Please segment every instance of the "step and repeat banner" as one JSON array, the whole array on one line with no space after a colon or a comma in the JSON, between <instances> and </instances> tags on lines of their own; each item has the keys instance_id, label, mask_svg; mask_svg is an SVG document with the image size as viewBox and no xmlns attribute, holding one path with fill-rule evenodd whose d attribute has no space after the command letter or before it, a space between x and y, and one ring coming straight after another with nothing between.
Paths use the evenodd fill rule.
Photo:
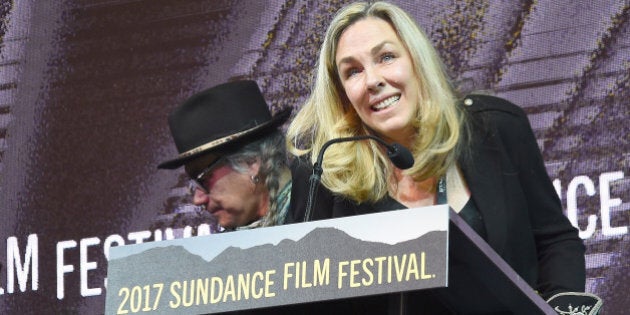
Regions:
<instances>
[{"instance_id":1,"label":"step and repeat banner","mask_svg":"<svg viewBox=\"0 0 630 315\"><path fill-rule=\"evenodd\" d=\"M259 83L273 111L288 107L298 108L308 95L310 77L325 30L335 11L348 1L317 0L207 0L185 1L159 0L70 0L64 1L0 0L0 314L104 314L109 249L114 246L209 234L217 231L212 216L191 205L183 170L157 170L157 164L176 155L166 121L167 114L187 97L204 88L235 79L253 79ZM605 299L604 314L621 314L630 307L630 233L630 70L630 4L625 0L579 1L567 0L545 1L521 0L505 1L436 0L430 1L392 1L410 12L432 38L460 90L491 93L513 101L527 111L551 177L570 220L578 227L587 247L587 290ZM176 264L163 264L163 269L178 268Z\"/></svg>"}]
</instances>

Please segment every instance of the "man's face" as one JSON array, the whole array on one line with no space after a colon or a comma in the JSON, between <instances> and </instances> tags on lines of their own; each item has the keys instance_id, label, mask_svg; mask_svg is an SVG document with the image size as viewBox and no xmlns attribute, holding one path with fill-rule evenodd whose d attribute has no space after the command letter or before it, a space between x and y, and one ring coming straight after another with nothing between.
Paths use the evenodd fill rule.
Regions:
<instances>
[{"instance_id":1,"label":"man's face","mask_svg":"<svg viewBox=\"0 0 630 315\"><path fill-rule=\"evenodd\" d=\"M261 218L266 212L264 201L263 189L259 189L252 180L252 176L258 174L259 162L246 165L247 172L240 172L233 169L225 159L216 163L200 180L207 191L206 193L200 188L196 188L194 192L193 203L196 205L204 205L209 212L215 217L220 225L227 229L233 229L237 227L246 225Z\"/></svg>"}]
</instances>

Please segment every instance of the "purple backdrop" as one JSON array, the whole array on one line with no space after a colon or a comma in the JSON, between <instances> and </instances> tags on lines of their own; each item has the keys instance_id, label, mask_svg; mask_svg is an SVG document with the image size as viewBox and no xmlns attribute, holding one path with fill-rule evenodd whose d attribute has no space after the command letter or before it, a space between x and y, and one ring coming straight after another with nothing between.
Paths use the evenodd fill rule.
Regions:
<instances>
[{"instance_id":1,"label":"purple backdrop","mask_svg":"<svg viewBox=\"0 0 630 315\"><path fill-rule=\"evenodd\" d=\"M325 28L335 11L347 1L262 1L70 0L66 1L2 0L0 4L0 222L0 314L98 314L104 311L106 256L109 246L160 239L207 233L213 220L188 205L186 179L181 171L157 171L155 165L175 155L165 118L175 106L197 90L237 78L252 78L260 84L273 110L289 106L299 107L308 92L309 80ZM545 158L546 165L570 218L579 228L587 246L587 290L605 298L604 314L621 314L630 307L629 212L630 116L630 4L625 0L579 1L502 1L438 0L434 1L393 1L412 13L434 41L462 91L483 91L502 96L523 107L529 116Z\"/></svg>"}]
</instances>

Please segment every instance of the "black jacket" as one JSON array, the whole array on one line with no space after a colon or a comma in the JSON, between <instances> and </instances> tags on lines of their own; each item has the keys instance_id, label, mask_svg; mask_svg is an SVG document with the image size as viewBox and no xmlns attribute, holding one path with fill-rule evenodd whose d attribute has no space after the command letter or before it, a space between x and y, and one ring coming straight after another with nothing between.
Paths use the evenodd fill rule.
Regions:
<instances>
[{"instance_id":1,"label":"black jacket","mask_svg":"<svg viewBox=\"0 0 630 315\"><path fill-rule=\"evenodd\" d=\"M585 279L584 245L577 232L562 212L561 203L547 174L541 154L527 117L521 108L505 100L491 96L471 95L466 98L472 100L472 105L463 105L467 110L471 138L458 161L474 201L483 217L489 245L528 283L546 299L555 293L567 291L584 291ZM342 197L334 195L320 184L311 219L315 220L390 210L385 205L393 204L385 200L372 204L357 204ZM312 172L311 164L302 159L296 159L292 166L293 176L292 198L287 222L302 222L305 210L309 187L308 180Z\"/></svg>"}]
</instances>

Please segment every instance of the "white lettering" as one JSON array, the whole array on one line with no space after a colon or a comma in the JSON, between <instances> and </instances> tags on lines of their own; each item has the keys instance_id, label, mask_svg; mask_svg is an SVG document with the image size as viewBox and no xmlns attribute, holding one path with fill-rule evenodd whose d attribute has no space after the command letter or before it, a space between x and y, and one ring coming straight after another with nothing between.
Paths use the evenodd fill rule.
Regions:
<instances>
[{"instance_id":1,"label":"white lettering","mask_svg":"<svg viewBox=\"0 0 630 315\"><path fill-rule=\"evenodd\" d=\"M88 288L88 271L96 269L99 265L97 263L92 261L88 261L88 247L100 244L100 239L96 237L86 238L80 241L80 280L81 294L83 297L92 296L97 296L101 294L102 288Z\"/></svg>"},{"instance_id":2,"label":"white lettering","mask_svg":"<svg viewBox=\"0 0 630 315\"><path fill-rule=\"evenodd\" d=\"M165 240L163 239L170 240L175 239L174 232L173 234L173 229L169 227L170 228L166 228L164 232L163 231L158 229L154 231L154 241L160 241Z\"/></svg>"},{"instance_id":3,"label":"white lettering","mask_svg":"<svg viewBox=\"0 0 630 315\"><path fill-rule=\"evenodd\" d=\"M57 279L57 297L60 301L64 298L64 288L65 290L64 281L64 274L69 273L74 271L74 265L64 265L64 253L65 249L75 248L77 246L77 242L73 240L69 240L67 241L62 241L57 243L56 253L57 257L56 259Z\"/></svg>"},{"instance_id":4,"label":"white lettering","mask_svg":"<svg viewBox=\"0 0 630 315\"><path fill-rule=\"evenodd\" d=\"M109 260L109 252L113 244L117 244L114 246L118 246L125 245L125 241L123 237L117 234L114 234L107 237L104 242L104 254L107 260Z\"/></svg>"},{"instance_id":5,"label":"white lettering","mask_svg":"<svg viewBox=\"0 0 630 315\"><path fill-rule=\"evenodd\" d=\"M184 227L183 234L183 238L188 238L192 237L192 227L187 225L187 226Z\"/></svg>"},{"instance_id":6,"label":"white lettering","mask_svg":"<svg viewBox=\"0 0 630 315\"><path fill-rule=\"evenodd\" d=\"M17 273L18 283L21 292L25 292L28 280L29 270L30 266L32 271L31 288L35 292L38 288L38 239L37 234L32 234L28 236L26 249L24 255L24 263L22 266L22 262L17 237L9 237L7 240L7 293L13 293L14 291L15 273Z\"/></svg>"},{"instance_id":7,"label":"white lettering","mask_svg":"<svg viewBox=\"0 0 630 315\"><path fill-rule=\"evenodd\" d=\"M602 173L599 177L599 216L595 214L591 214L587 216L587 227L583 230L579 228L578 221L579 212L578 203L578 191L581 185L584 189L586 196L591 197L596 195L595 183L588 176L582 175L576 177L572 179L567 188L566 194L567 210L566 214L572 225L578 229L579 235L582 239L587 239L594 235L597 228L597 222L601 217L601 231L603 236L616 237L628 234L628 226L619 226L615 227L611 226L612 219L611 216L612 208L621 206L624 202L619 198L611 198L611 187L613 182L624 179L624 173L621 171ZM562 196L562 185L560 179L555 179L553 183L556 192L561 199Z\"/></svg>"},{"instance_id":8,"label":"white lettering","mask_svg":"<svg viewBox=\"0 0 630 315\"><path fill-rule=\"evenodd\" d=\"M623 235L628 233L628 226L611 227L611 221L610 217L611 207L615 207L622 204L622 200L619 198L610 198L610 183L624 178L624 172L618 171L616 172L604 173L600 175L599 181L600 185L600 200L602 223L602 234L605 236L616 236Z\"/></svg>"},{"instance_id":9,"label":"white lettering","mask_svg":"<svg viewBox=\"0 0 630 315\"><path fill-rule=\"evenodd\" d=\"M583 239L591 237L594 233L596 229L597 217L596 215L589 215L587 228L582 231L578 225L578 220L577 191L579 186L583 186L588 196L592 196L595 195L595 190L594 183L586 176L581 175L574 178L569 184L567 192L567 216L574 227L576 227L579 231L579 237Z\"/></svg>"},{"instance_id":10,"label":"white lettering","mask_svg":"<svg viewBox=\"0 0 630 315\"><path fill-rule=\"evenodd\" d=\"M109 261L109 252L111 248L115 243L115 246L118 246L125 245L125 241L123 237L117 234L114 234L107 237L104 242L104 254L107 260ZM104 277L104 287L107 288L107 277Z\"/></svg>"},{"instance_id":11,"label":"white lettering","mask_svg":"<svg viewBox=\"0 0 630 315\"><path fill-rule=\"evenodd\" d=\"M209 224L203 223L204 224L200 224L197 228L197 236L211 235L211 229Z\"/></svg>"},{"instance_id":12,"label":"white lettering","mask_svg":"<svg viewBox=\"0 0 630 315\"><path fill-rule=\"evenodd\" d=\"M145 231L132 232L128 234L128 239L131 241L135 241L136 244L141 244L145 240L151 239L150 238L152 233L149 231L145 230Z\"/></svg>"}]
</instances>

